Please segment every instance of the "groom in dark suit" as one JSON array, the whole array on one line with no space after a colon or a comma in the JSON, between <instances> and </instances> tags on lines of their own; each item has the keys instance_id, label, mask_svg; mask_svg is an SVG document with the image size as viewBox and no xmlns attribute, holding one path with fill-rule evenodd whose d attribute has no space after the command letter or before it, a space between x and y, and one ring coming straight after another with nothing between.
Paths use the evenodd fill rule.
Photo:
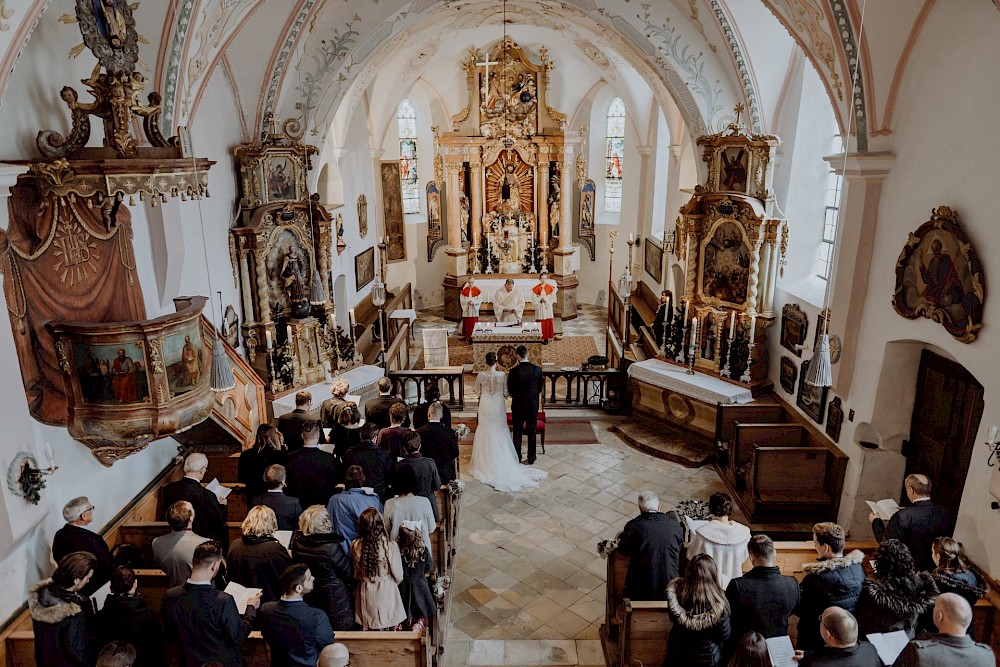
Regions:
<instances>
[{"instance_id":1,"label":"groom in dark suit","mask_svg":"<svg viewBox=\"0 0 1000 667\"><path fill-rule=\"evenodd\" d=\"M534 464L536 459L536 428L539 409L539 397L543 388L543 377L541 368L527 361L528 350L523 344L516 348L519 361L508 373L508 393L512 399L511 407L513 427L513 440L517 451L519 462L522 458L521 449L522 434L526 432L528 439L527 464Z\"/></svg>"}]
</instances>

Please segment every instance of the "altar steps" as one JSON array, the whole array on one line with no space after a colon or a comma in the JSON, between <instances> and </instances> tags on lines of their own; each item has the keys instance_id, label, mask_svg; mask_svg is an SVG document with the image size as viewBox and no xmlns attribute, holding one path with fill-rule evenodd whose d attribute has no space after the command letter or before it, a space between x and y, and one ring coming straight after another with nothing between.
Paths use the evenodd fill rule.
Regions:
<instances>
[{"instance_id":1,"label":"altar steps","mask_svg":"<svg viewBox=\"0 0 1000 667\"><path fill-rule=\"evenodd\" d=\"M656 422L633 414L631 419L615 425L611 430L629 444L637 449L653 456L680 464L690 468L700 467L715 461L716 450L711 441L697 436L688 431L682 430L664 422Z\"/></svg>"}]
</instances>

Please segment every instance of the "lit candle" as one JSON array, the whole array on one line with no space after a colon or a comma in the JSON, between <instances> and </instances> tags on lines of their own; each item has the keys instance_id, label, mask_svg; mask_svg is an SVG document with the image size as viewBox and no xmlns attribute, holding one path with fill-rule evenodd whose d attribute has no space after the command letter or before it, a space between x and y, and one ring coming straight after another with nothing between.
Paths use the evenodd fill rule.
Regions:
<instances>
[{"instance_id":1,"label":"lit candle","mask_svg":"<svg viewBox=\"0 0 1000 667\"><path fill-rule=\"evenodd\" d=\"M356 321L355 320L355 309L351 308L350 310L349 308L349 322L352 327L355 326Z\"/></svg>"},{"instance_id":2,"label":"lit candle","mask_svg":"<svg viewBox=\"0 0 1000 667\"><path fill-rule=\"evenodd\" d=\"M731 314L729 331L729 335L730 341L734 337L735 319L735 311L732 311Z\"/></svg>"},{"instance_id":3,"label":"lit candle","mask_svg":"<svg viewBox=\"0 0 1000 667\"><path fill-rule=\"evenodd\" d=\"M633 241L633 235L634 234L630 233L628 241L630 245Z\"/></svg>"},{"instance_id":4,"label":"lit candle","mask_svg":"<svg viewBox=\"0 0 1000 667\"><path fill-rule=\"evenodd\" d=\"M287 342L290 346L291 345L293 340L293 334L291 324L286 327L287 338Z\"/></svg>"},{"instance_id":5,"label":"lit candle","mask_svg":"<svg viewBox=\"0 0 1000 667\"><path fill-rule=\"evenodd\" d=\"M698 325L698 321L696 318L692 320L691 326L691 330L689 348L689 355L693 357L695 355L697 348Z\"/></svg>"},{"instance_id":6,"label":"lit candle","mask_svg":"<svg viewBox=\"0 0 1000 667\"><path fill-rule=\"evenodd\" d=\"M998 433L998 428L995 424L990 427L988 441L995 444ZM46 444L47 448L49 446L48 441Z\"/></svg>"},{"instance_id":7,"label":"lit candle","mask_svg":"<svg viewBox=\"0 0 1000 667\"><path fill-rule=\"evenodd\" d=\"M266 347L269 351L272 347L272 338L271 333L269 329L265 329L266 343Z\"/></svg>"},{"instance_id":8,"label":"lit candle","mask_svg":"<svg viewBox=\"0 0 1000 667\"><path fill-rule=\"evenodd\" d=\"M690 300L685 300L684 303L685 303L684 310L684 317L685 321L688 319Z\"/></svg>"},{"instance_id":9,"label":"lit candle","mask_svg":"<svg viewBox=\"0 0 1000 667\"><path fill-rule=\"evenodd\" d=\"M755 333L756 318L755 317L751 319L749 338L750 343L754 343Z\"/></svg>"}]
</instances>

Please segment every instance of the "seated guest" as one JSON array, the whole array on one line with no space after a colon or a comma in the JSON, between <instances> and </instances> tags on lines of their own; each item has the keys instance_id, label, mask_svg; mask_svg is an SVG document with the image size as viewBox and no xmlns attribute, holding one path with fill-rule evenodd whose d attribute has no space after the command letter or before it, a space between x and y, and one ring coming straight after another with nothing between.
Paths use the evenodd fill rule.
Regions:
<instances>
[{"instance_id":1,"label":"seated guest","mask_svg":"<svg viewBox=\"0 0 1000 667\"><path fill-rule=\"evenodd\" d=\"M301 506L306 507L316 504L325 505L336 490L337 478L337 468L335 456L319 448L321 429L318 421L311 421L303 424L301 433L304 444L302 448L289 456L287 471L289 494L299 499Z\"/></svg>"},{"instance_id":2,"label":"seated guest","mask_svg":"<svg viewBox=\"0 0 1000 667\"><path fill-rule=\"evenodd\" d=\"M859 642L859 632L857 620L850 612L840 607L832 606L825 610L819 618L819 630L824 644L804 653L800 650L795 652L799 660L799 667L884 667L875 646L866 642Z\"/></svg>"},{"instance_id":3,"label":"seated guest","mask_svg":"<svg viewBox=\"0 0 1000 667\"><path fill-rule=\"evenodd\" d=\"M717 667L722 664L723 648L730 636L729 606L724 592L718 581L718 569L711 555L697 554L689 562L683 577L672 580L667 587L667 612L673 624L668 637L666 664L690 667Z\"/></svg>"},{"instance_id":4,"label":"seated guest","mask_svg":"<svg viewBox=\"0 0 1000 667\"><path fill-rule=\"evenodd\" d=\"M434 565L426 537L423 533L419 522L404 521L399 528L397 543L401 557L403 577L398 586L406 617L406 629L419 631L426 627L428 619L433 615L437 608L427 577L434 571Z\"/></svg>"},{"instance_id":5,"label":"seated guest","mask_svg":"<svg viewBox=\"0 0 1000 667\"><path fill-rule=\"evenodd\" d=\"M440 401L440 391L437 380L429 380L425 383L424 396L425 400L413 409L412 424L414 429L418 429L429 422L428 415L428 411L429 407L432 403ZM452 427L452 419L450 410L446 404L442 403L442 412L441 423L450 428Z\"/></svg>"},{"instance_id":6,"label":"seated guest","mask_svg":"<svg viewBox=\"0 0 1000 667\"><path fill-rule=\"evenodd\" d=\"M819 617L827 607L838 607L850 612L854 611L861 593L864 577L863 567L864 555L860 550L854 550L845 556L844 551L846 536L844 530L835 523L824 522L813 525L813 545L819 557L818 562L804 564L803 569L805 574L800 584L800 601L795 613L799 618L797 644L798 649L809 650L823 646L823 640L820 634Z\"/></svg>"},{"instance_id":7,"label":"seated guest","mask_svg":"<svg viewBox=\"0 0 1000 667\"><path fill-rule=\"evenodd\" d=\"M226 499L217 497L214 493L204 488L201 483L208 469L208 459L204 454L197 452L188 455L184 463L184 477L163 487L162 496L161 515L165 514L165 510L178 501L188 501L194 509L194 521L192 529L196 534L219 541L223 545L228 544Z\"/></svg>"},{"instance_id":8,"label":"seated guest","mask_svg":"<svg viewBox=\"0 0 1000 667\"><path fill-rule=\"evenodd\" d=\"M439 476L442 484L446 484L457 478L457 462L459 454L459 450L457 434L450 428L442 424L440 420L443 413L442 405L436 402L430 406L428 413L429 423L416 431L421 436L421 451L424 456L434 460L438 468Z\"/></svg>"},{"instance_id":9,"label":"seated guest","mask_svg":"<svg viewBox=\"0 0 1000 667\"><path fill-rule=\"evenodd\" d=\"M390 426L382 429L378 431L377 441L380 448L390 451L393 463L403 455L402 450L402 445L407 433L411 432L409 428L401 425L407 413L407 409L405 404L399 403L391 405L389 410L390 420Z\"/></svg>"},{"instance_id":10,"label":"seated guest","mask_svg":"<svg viewBox=\"0 0 1000 667\"><path fill-rule=\"evenodd\" d=\"M880 543L888 539L898 539L908 547L913 555L917 571L931 571L934 567L931 557L931 544L937 536L951 536L954 528L953 518L947 508L931 501L931 482L927 476L920 474L910 474L904 480L905 493L911 505L894 513L887 526L874 512L868 516L875 537Z\"/></svg>"},{"instance_id":11,"label":"seated guest","mask_svg":"<svg viewBox=\"0 0 1000 667\"><path fill-rule=\"evenodd\" d=\"M364 630L383 630L399 628L406 618L398 586L403 576L401 557L397 543L388 539L382 516L376 508L368 508L362 512L359 521L358 538L351 543L351 556L355 576L358 582L356 618Z\"/></svg>"},{"instance_id":12,"label":"seated guest","mask_svg":"<svg viewBox=\"0 0 1000 667\"><path fill-rule=\"evenodd\" d=\"M297 562L307 565L315 578L313 590L304 594L307 604L325 612L334 630L351 630L354 626L353 604L350 592L353 584L350 561L344 546L345 539L333 532L327 509L315 504L304 511L299 520L299 531L294 534L291 544L292 557Z\"/></svg>"},{"instance_id":13,"label":"seated guest","mask_svg":"<svg viewBox=\"0 0 1000 667\"><path fill-rule=\"evenodd\" d=\"M280 580L284 593L278 601L263 603L258 614L258 624L262 635L270 649L271 667L314 667L319 659L320 651L334 642L334 632L325 613L308 605L302 597L313 590L314 579L308 567L302 564L292 564L284 570Z\"/></svg>"},{"instance_id":14,"label":"seated guest","mask_svg":"<svg viewBox=\"0 0 1000 667\"><path fill-rule=\"evenodd\" d=\"M411 468L417 481L417 494L426 497L431 505L436 522L440 521L440 511L436 501L435 492L442 486L437 465L432 459L423 457L421 453L421 437L419 433L412 431L405 438L403 448L403 460L398 462L396 466L395 477L399 477L405 468Z\"/></svg>"},{"instance_id":15,"label":"seated guest","mask_svg":"<svg viewBox=\"0 0 1000 667\"><path fill-rule=\"evenodd\" d=\"M963 544L949 537L937 537L932 544L932 559L937 566L931 574L940 593L955 593L966 599L972 607L985 594L986 589L975 572L968 568ZM920 628L929 632L934 632L938 630L933 624L933 609L921 617Z\"/></svg>"},{"instance_id":16,"label":"seated guest","mask_svg":"<svg viewBox=\"0 0 1000 667\"><path fill-rule=\"evenodd\" d=\"M201 667L206 663L216 662L227 667L242 667L242 660L239 645L249 636L261 597L260 592L248 599L245 613L241 617L233 596L215 588L212 584L223 561L222 545L217 542L210 541L198 546L194 554L192 576L184 585L169 589L164 595L161 616L168 639L180 647L182 667Z\"/></svg>"},{"instance_id":17,"label":"seated guest","mask_svg":"<svg viewBox=\"0 0 1000 667\"><path fill-rule=\"evenodd\" d=\"M365 420L376 424L380 429L390 426L389 409L392 404L401 403L405 405L401 398L392 395L392 381L387 377L381 377L375 385L380 395L366 402L365 407ZM408 414L403 421L402 425L407 427L411 426Z\"/></svg>"},{"instance_id":18,"label":"seated guest","mask_svg":"<svg viewBox=\"0 0 1000 667\"><path fill-rule=\"evenodd\" d=\"M104 646L99 655L96 663L96 667L131 667L143 664L136 661L137 651L133 645L126 641L113 641Z\"/></svg>"},{"instance_id":19,"label":"seated guest","mask_svg":"<svg viewBox=\"0 0 1000 667\"><path fill-rule=\"evenodd\" d=\"M133 659L135 667L161 667L165 665L163 630L159 620L144 598L137 592L138 582L134 571L125 567L118 567L111 573L110 592L105 601L104 606L97 615L97 623L100 645L117 640L123 643L130 642L135 648L138 657Z\"/></svg>"},{"instance_id":20,"label":"seated guest","mask_svg":"<svg viewBox=\"0 0 1000 667\"><path fill-rule=\"evenodd\" d=\"M336 376L331 382L331 397L323 402L321 406L320 417L322 427L333 429L339 422L339 412L348 402L345 398L349 389L349 380L341 376Z\"/></svg>"},{"instance_id":21,"label":"seated guest","mask_svg":"<svg viewBox=\"0 0 1000 667\"><path fill-rule=\"evenodd\" d=\"M230 579L246 587L262 589L262 601L267 602L275 600L282 594L280 579L281 574L292 562L287 549L272 536L278 526L274 511L264 505L251 508L242 524L242 537L235 540L230 548L227 560L227 571Z\"/></svg>"},{"instance_id":22,"label":"seated guest","mask_svg":"<svg viewBox=\"0 0 1000 667\"><path fill-rule=\"evenodd\" d=\"M251 506L263 505L271 508L275 513L278 525L278 530L295 530L302 510L300 503L298 498L285 495L286 479L287 474L284 466L276 464L268 467L262 476L268 492L252 498Z\"/></svg>"},{"instance_id":23,"label":"seated guest","mask_svg":"<svg viewBox=\"0 0 1000 667\"><path fill-rule=\"evenodd\" d=\"M911 639L914 635L918 616L933 606L938 593L937 587L930 574L916 571L910 550L900 540L888 539L880 545L873 555L873 576L865 580L855 612L861 634L882 633L904 630Z\"/></svg>"},{"instance_id":24,"label":"seated guest","mask_svg":"<svg viewBox=\"0 0 1000 667\"><path fill-rule=\"evenodd\" d=\"M192 528L195 513L190 502L178 501L169 507L166 516L166 520L171 529L170 533L154 539L151 544L154 564L166 573L169 587L180 586L190 577L194 552L197 546L210 539L194 533Z\"/></svg>"},{"instance_id":25,"label":"seated guest","mask_svg":"<svg viewBox=\"0 0 1000 667\"><path fill-rule=\"evenodd\" d=\"M62 557L51 578L43 580L30 588L28 594L28 608L33 626L35 664L41 667L88 667L94 664L96 652L91 617L92 601L81 593L92 577L98 561L90 552L73 552Z\"/></svg>"},{"instance_id":26,"label":"seated guest","mask_svg":"<svg viewBox=\"0 0 1000 667\"><path fill-rule=\"evenodd\" d=\"M312 410L312 396L310 392L304 390L296 393L295 398L295 407L293 411L280 416L277 421L277 427L283 436L284 442L291 454L304 446L304 440L302 436L303 425L310 422L318 422L321 417L318 411Z\"/></svg>"},{"instance_id":27,"label":"seated guest","mask_svg":"<svg viewBox=\"0 0 1000 667\"><path fill-rule=\"evenodd\" d=\"M379 497L384 500L388 497L388 482L391 477L395 460L388 450L379 448L375 441L380 431L375 425L366 423L360 430L359 444L345 453L344 458L344 468L354 465L361 467L368 483Z\"/></svg>"},{"instance_id":28,"label":"seated guest","mask_svg":"<svg viewBox=\"0 0 1000 667\"><path fill-rule=\"evenodd\" d=\"M774 565L775 549L773 541L767 535L755 535L749 540L748 549L753 568L742 576L731 580L726 590L726 596L730 606L733 637L741 637L748 632L757 631L767 638L788 635L788 620L799 601L799 586L795 578L781 574L779 568Z\"/></svg>"},{"instance_id":29,"label":"seated guest","mask_svg":"<svg viewBox=\"0 0 1000 667\"><path fill-rule=\"evenodd\" d=\"M934 606L933 619L939 633L926 636L909 642L895 662L895 667L950 667L954 666L971 667L994 667L996 663L993 651L989 646L974 642L967 632L973 618L972 608L962 596L954 593L944 593L937 598Z\"/></svg>"},{"instance_id":30,"label":"seated guest","mask_svg":"<svg viewBox=\"0 0 1000 667\"><path fill-rule=\"evenodd\" d=\"M94 574L90 581L80 592L84 597L89 597L108 582L114 563L110 550L103 537L88 529L93 520L94 507L86 497L82 496L71 500L63 507L62 514L66 523L54 535L52 549L53 560L58 563L64 557L70 553L81 551L91 553L95 558Z\"/></svg>"},{"instance_id":31,"label":"seated guest","mask_svg":"<svg viewBox=\"0 0 1000 667\"><path fill-rule=\"evenodd\" d=\"M350 654L346 645L341 643L335 643L325 647L321 653L317 667L349 667L350 663Z\"/></svg>"},{"instance_id":32,"label":"seated guest","mask_svg":"<svg viewBox=\"0 0 1000 667\"><path fill-rule=\"evenodd\" d=\"M727 667L772 667L765 638L759 632L747 632L737 641L735 652Z\"/></svg>"},{"instance_id":33,"label":"seated guest","mask_svg":"<svg viewBox=\"0 0 1000 667\"><path fill-rule=\"evenodd\" d=\"M334 446L333 453L337 458L338 463L342 464L344 455L351 449L357 446L360 441L360 429L365 423L361 417L361 413L356 404L348 401L340 410L338 414L339 423L330 434Z\"/></svg>"},{"instance_id":34,"label":"seated guest","mask_svg":"<svg viewBox=\"0 0 1000 667\"><path fill-rule=\"evenodd\" d=\"M627 522L618 540L618 552L630 558L625 580L623 596L632 600L666 600L666 584L679 575L679 561L685 534L684 528L676 518L660 512L658 496L651 491L641 491L638 497L640 515Z\"/></svg>"},{"instance_id":35,"label":"seated guest","mask_svg":"<svg viewBox=\"0 0 1000 667\"><path fill-rule=\"evenodd\" d=\"M287 451L284 447L283 436L275 427L269 424L262 424L257 428L255 445L241 452L238 463L238 481L245 485L247 499L266 493L267 489L263 480L264 473L269 466L276 464L284 465L287 461Z\"/></svg>"},{"instance_id":36,"label":"seated guest","mask_svg":"<svg viewBox=\"0 0 1000 667\"><path fill-rule=\"evenodd\" d=\"M430 535L436 528L436 523L433 511L427 498L416 494L417 482L412 466L403 469L397 479L395 490L399 495L388 500L385 505L385 517L390 538L396 540L401 525L408 521L419 523L429 552L431 548Z\"/></svg>"},{"instance_id":37,"label":"seated guest","mask_svg":"<svg viewBox=\"0 0 1000 667\"><path fill-rule=\"evenodd\" d=\"M709 554L717 564L721 583L725 588L731 579L742 575L742 566L748 557L747 544L751 535L749 527L730 519L734 509L732 499L726 493L714 493L709 500L709 509L713 518L695 532L687 549L688 560L699 554Z\"/></svg>"},{"instance_id":38,"label":"seated guest","mask_svg":"<svg viewBox=\"0 0 1000 667\"><path fill-rule=\"evenodd\" d=\"M334 532L344 538L345 553L349 553L350 544L358 535L358 523L361 513L368 508L376 508L380 513L383 508L382 503L378 496L368 492L363 488L366 480L362 469L356 465L348 468L345 483L345 491L331 497L327 506L327 510Z\"/></svg>"}]
</instances>

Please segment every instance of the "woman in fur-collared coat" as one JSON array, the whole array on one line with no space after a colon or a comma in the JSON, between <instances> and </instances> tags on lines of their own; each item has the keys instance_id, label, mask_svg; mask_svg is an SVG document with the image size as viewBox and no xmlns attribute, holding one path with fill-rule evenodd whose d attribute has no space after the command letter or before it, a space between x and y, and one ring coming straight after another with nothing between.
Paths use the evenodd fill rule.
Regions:
<instances>
[{"instance_id":1,"label":"woman in fur-collared coat","mask_svg":"<svg viewBox=\"0 0 1000 667\"><path fill-rule=\"evenodd\" d=\"M90 599L80 594L80 590L88 583L93 574L97 559L88 552L72 552L61 559L51 579L43 580L30 589L28 595L28 607L32 621L34 635L35 661L37 665L48 667L93 667L97 655L92 627L92 604Z\"/></svg>"},{"instance_id":2,"label":"woman in fur-collared coat","mask_svg":"<svg viewBox=\"0 0 1000 667\"><path fill-rule=\"evenodd\" d=\"M889 539L882 543L874 554L873 559L875 573L873 578L865 580L861 596L855 611L861 637L871 633L884 633L904 630L911 640L914 636L918 617L933 606L939 591L931 575L925 572L916 572L912 555L908 547L899 540Z\"/></svg>"},{"instance_id":3,"label":"woman in fur-collared coat","mask_svg":"<svg viewBox=\"0 0 1000 667\"><path fill-rule=\"evenodd\" d=\"M713 557L700 553L692 558L683 577L672 580L667 587L668 613L673 624L668 640L666 666L671 667L717 667L722 663L723 647L730 637L730 608L724 592L719 583L716 564Z\"/></svg>"}]
</instances>

